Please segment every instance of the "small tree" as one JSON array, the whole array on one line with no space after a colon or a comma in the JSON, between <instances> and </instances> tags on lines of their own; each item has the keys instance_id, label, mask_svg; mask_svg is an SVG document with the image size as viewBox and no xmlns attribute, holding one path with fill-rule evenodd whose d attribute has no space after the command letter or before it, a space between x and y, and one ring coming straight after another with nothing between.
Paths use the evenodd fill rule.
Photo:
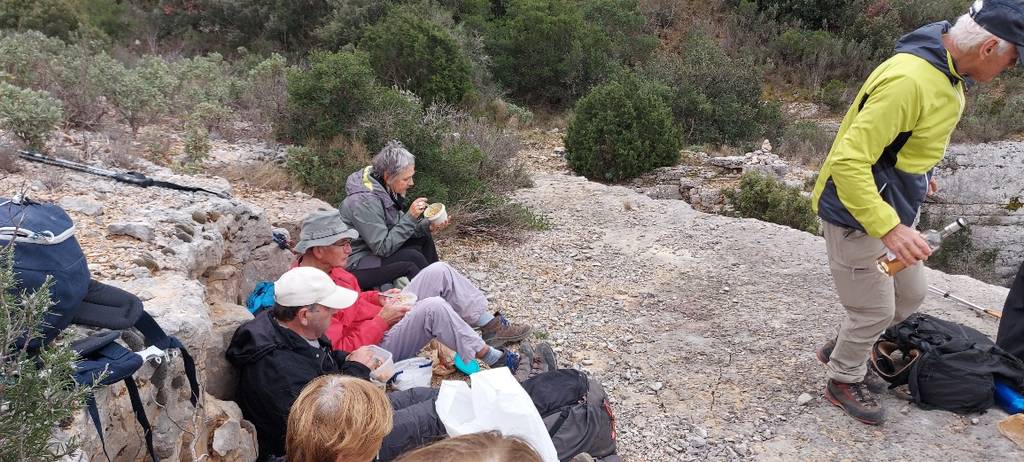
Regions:
<instances>
[{"instance_id":1,"label":"small tree","mask_svg":"<svg viewBox=\"0 0 1024 462\"><path fill-rule=\"evenodd\" d=\"M470 62L451 33L441 26L418 13L415 8L398 8L379 23L367 30L362 44L369 54L371 63L382 81L409 89L421 97L426 105L435 102L458 103L471 88L470 77Z\"/></svg>"},{"instance_id":2,"label":"small tree","mask_svg":"<svg viewBox=\"0 0 1024 462\"><path fill-rule=\"evenodd\" d=\"M167 64L161 59L157 57L146 57L133 67L122 73L118 82L112 87L110 98L114 106L135 135L142 126L154 122L168 112L170 103L169 96L173 90L175 81Z\"/></svg>"},{"instance_id":3,"label":"small tree","mask_svg":"<svg viewBox=\"0 0 1024 462\"><path fill-rule=\"evenodd\" d=\"M77 385L73 378L76 355L63 340L58 339L35 353L17 345L28 345L30 340L41 336L38 329L46 310L52 305L47 285L36 291L28 293L18 290L11 257L12 250L9 245L0 248L0 344L4 346L0 350L0 461L53 461L75 450L75 440L61 445L50 440L53 430L60 422L69 418L82 407L88 390Z\"/></svg>"},{"instance_id":4,"label":"small tree","mask_svg":"<svg viewBox=\"0 0 1024 462\"><path fill-rule=\"evenodd\" d=\"M0 127L10 131L32 148L41 149L45 144L46 140L62 119L63 115L60 102L44 91L37 91L19 88L13 85L0 82Z\"/></svg>"},{"instance_id":5,"label":"small tree","mask_svg":"<svg viewBox=\"0 0 1024 462\"><path fill-rule=\"evenodd\" d=\"M367 108L380 89L374 78L374 73L365 54L348 52L336 53L313 52L309 57L310 67L306 70L289 72L288 77L288 117L279 131L280 136L302 143L312 140L326 140L344 133L351 128L358 118Z\"/></svg>"},{"instance_id":6,"label":"small tree","mask_svg":"<svg viewBox=\"0 0 1024 462\"><path fill-rule=\"evenodd\" d=\"M658 167L673 165L677 161L681 144L680 132L673 124L672 114L665 100L670 91L664 86L631 74L625 74L594 89L577 103L574 118L568 126L565 142L568 153L568 164L574 171L589 178L604 181L615 181L632 178Z\"/></svg>"}]
</instances>

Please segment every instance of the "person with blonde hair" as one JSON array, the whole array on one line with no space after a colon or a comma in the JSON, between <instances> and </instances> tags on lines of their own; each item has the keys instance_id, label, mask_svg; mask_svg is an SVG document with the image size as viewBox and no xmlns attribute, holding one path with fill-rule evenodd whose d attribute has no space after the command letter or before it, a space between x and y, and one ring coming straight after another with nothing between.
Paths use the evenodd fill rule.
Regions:
<instances>
[{"instance_id":1,"label":"person with blonde hair","mask_svg":"<svg viewBox=\"0 0 1024 462\"><path fill-rule=\"evenodd\" d=\"M540 455L526 442L518 438L505 436L498 432L482 432L464 435L440 441L408 453L396 460L396 462L542 462Z\"/></svg>"},{"instance_id":2,"label":"person with blonde hair","mask_svg":"<svg viewBox=\"0 0 1024 462\"><path fill-rule=\"evenodd\" d=\"M383 391L368 381L340 375L325 375L312 380L301 392L289 411L287 425L286 450L288 462L369 462L377 456L385 436L391 432L393 425L391 402Z\"/></svg>"}]
</instances>

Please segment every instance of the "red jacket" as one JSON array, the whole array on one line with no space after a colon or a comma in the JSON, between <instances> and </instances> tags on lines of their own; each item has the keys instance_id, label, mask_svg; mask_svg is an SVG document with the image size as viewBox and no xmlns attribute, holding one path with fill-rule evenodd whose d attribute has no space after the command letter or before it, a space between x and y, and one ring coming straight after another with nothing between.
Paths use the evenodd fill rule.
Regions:
<instances>
[{"instance_id":1,"label":"red jacket","mask_svg":"<svg viewBox=\"0 0 1024 462\"><path fill-rule=\"evenodd\" d=\"M340 310L334 315L326 334L335 349L350 352L362 346L379 344L389 327L388 323L379 316L382 307L379 302L379 292L375 290L361 291L355 276L340 267L335 267L328 273L337 285L360 293L356 301L351 307ZM298 261L291 266L298 266Z\"/></svg>"}]
</instances>

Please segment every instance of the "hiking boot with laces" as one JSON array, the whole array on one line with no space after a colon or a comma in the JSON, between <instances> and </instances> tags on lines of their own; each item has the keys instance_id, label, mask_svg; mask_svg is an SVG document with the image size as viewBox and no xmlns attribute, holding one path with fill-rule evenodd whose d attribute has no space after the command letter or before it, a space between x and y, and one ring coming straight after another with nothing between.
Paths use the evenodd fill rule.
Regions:
<instances>
[{"instance_id":1,"label":"hiking boot with laces","mask_svg":"<svg viewBox=\"0 0 1024 462\"><path fill-rule=\"evenodd\" d=\"M511 323L500 313L495 313L495 317L489 322L481 328L481 336L487 345L495 348L499 348L509 343L519 342L527 337L532 332L532 327L525 324Z\"/></svg>"},{"instance_id":2,"label":"hiking boot with laces","mask_svg":"<svg viewBox=\"0 0 1024 462\"><path fill-rule=\"evenodd\" d=\"M877 394L884 393L889 388L889 383L877 375L873 368L868 363L867 371L863 381L871 392ZM828 364L830 359L831 354L836 345L836 339L832 338L816 350L816 358L823 364Z\"/></svg>"},{"instance_id":3,"label":"hiking boot with laces","mask_svg":"<svg viewBox=\"0 0 1024 462\"><path fill-rule=\"evenodd\" d=\"M847 414L863 423L871 425L881 425L884 421L884 411L878 403L874 396L863 382L851 383L846 383L829 380L825 390L825 396L828 401L844 410Z\"/></svg>"}]
</instances>

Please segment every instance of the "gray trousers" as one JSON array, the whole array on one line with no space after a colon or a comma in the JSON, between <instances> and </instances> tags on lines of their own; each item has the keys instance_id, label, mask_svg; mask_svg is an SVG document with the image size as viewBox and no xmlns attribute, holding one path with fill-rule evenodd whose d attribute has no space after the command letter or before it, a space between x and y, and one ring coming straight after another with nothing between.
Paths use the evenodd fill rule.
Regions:
<instances>
[{"instance_id":1,"label":"gray trousers","mask_svg":"<svg viewBox=\"0 0 1024 462\"><path fill-rule=\"evenodd\" d=\"M465 359L472 359L486 344L473 328L488 306L487 298L471 282L444 262L437 262L420 271L403 291L415 294L418 300L414 307L396 324L388 330L380 343L381 347L392 353L394 361L399 361L416 355L430 340L437 338L441 343L457 352Z\"/></svg>"},{"instance_id":2,"label":"gray trousers","mask_svg":"<svg viewBox=\"0 0 1024 462\"><path fill-rule=\"evenodd\" d=\"M392 460L404 453L447 437L447 432L436 411L435 406L438 390L429 388L413 388L408 390L392 392L387 395L394 411L392 431L384 438L379 454L380 462L386 462Z\"/></svg>"},{"instance_id":3,"label":"gray trousers","mask_svg":"<svg viewBox=\"0 0 1024 462\"><path fill-rule=\"evenodd\" d=\"M839 328L836 345L832 352L827 366L829 378L838 382L851 383L862 381L866 373L866 361L869 357L872 346L886 328L905 319L919 308L927 293L927 285L922 262L906 268L891 277L876 270L876 260L887 251L880 240L867 235L862 231L850 229L823 222L823 229L831 270L839 298L846 311L846 316Z\"/></svg>"}]
</instances>

